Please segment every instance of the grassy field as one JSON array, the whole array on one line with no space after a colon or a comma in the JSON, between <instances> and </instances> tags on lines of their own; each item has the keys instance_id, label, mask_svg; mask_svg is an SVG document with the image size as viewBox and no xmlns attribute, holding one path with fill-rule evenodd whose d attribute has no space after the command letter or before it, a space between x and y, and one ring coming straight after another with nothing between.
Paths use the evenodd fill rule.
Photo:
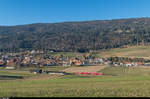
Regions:
<instances>
[{"instance_id":1,"label":"grassy field","mask_svg":"<svg viewBox=\"0 0 150 99\"><path fill-rule=\"evenodd\" d=\"M23 75L27 74L28 74L28 78L15 80L1 80L0 85L0 97L149 97L150 95L150 67L136 67L132 68L124 67L107 67L99 71L102 72L106 75L102 76L88 76L68 75L63 76L49 75L44 75L46 74L39 75L35 75L25 72L24 71ZM17 75L22 75L21 73L16 71L11 71L12 74ZM0 71L2 75L5 72Z\"/></svg>"},{"instance_id":2,"label":"grassy field","mask_svg":"<svg viewBox=\"0 0 150 99\"><path fill-rule=\"evenodd\" d=\"M88 53L84 53L74 52L50 52L52 53L48 53L45 55L57 56L64 55L62 56L69 57L74 57L83 58L83 55Z\"/></svg>"},{"instance_id":3,"label":"grassy field","mask_svg":"<svg viewBox=\"0 0 150 99\"><path fill-rule=\"evenodd\" d=\"M141 58L142 57L143 58L150 59L150 46L131 46L127 48L116 48L109 50L98 51L92 54L94 55L92 56L96 55L94 56L101 57L109 57L113 56L126 57L132 57L130 58L134 57Z\"/></svg>"},{"instance_id":4,"label":"grassy field","mask_svg":"<svg viewBox=\"0 0 150 99\"><path fill-rule=\"evenodd\" d=\"M70 73L83 72L95 72L99 71L104 68L107 67L102 65L100 66L72 66L61 71L64 71Z\"/></svg>"},{"instance_id":5,"label":"grassy field","mask_svg":"<svg viewBox=\"0 0 150 99\"><path fill-rule=\"evenodd\" d=\"M67 66L46 66L41 68L44 70L53 71L60 71L65 69L69 67ZM27 71L28 71L32 69L37 69L37 67L29 67L25 68L21 68L18 70ZM39 66L39 68L40 68L40 67Z\"/></svg>"},{"instance_id":6,"label":"grassy field","mask_svg":"<svg viewBox=\"0 0 150 99\"><path fill-rule=\"evenodd\" d=\"M110 57L114 56L125 57L129 57L134 58L132 57L141 58L150 59L150 45L146 46L130 46L127 48L115 48L108 50L102 50L94 52L93 51L91 55L95 57ZM75 53L69 52L52 52L54 53L50 53L47 55L57 56L64 55L62 56L74 57L78 57L83 58L83 55L87 55L90 53L81 53L73 52Z\"/></svg>"}]
</instances>

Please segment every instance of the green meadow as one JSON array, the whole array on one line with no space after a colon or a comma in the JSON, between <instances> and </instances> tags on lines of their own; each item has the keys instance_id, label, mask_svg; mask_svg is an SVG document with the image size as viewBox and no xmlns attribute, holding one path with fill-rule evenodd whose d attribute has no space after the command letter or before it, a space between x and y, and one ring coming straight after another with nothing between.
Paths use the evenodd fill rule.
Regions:
<instances>
[{"instance_id":1,"label":"green meadow","mask_svg":"<svg viewBox=\"0 0 150 99\"><path fill-rule=\"evenodd\" d=\"M32 74L26 71L23 72L23 73L15 71L15 70L10 72L6 71L5 72L1 70L1 75L6 73L14 75L21 75L26 77L24 79L6 80L0 80L0 97L149 97L150 95L150 68L148 67L119 67L113 67L105 66L107 67L103 69L99 72L102 72L106 75L102 76L96 76L76 75L69 75L61 76L42 74L37 74L39 75Z\"/></svg>"}]
</instances>

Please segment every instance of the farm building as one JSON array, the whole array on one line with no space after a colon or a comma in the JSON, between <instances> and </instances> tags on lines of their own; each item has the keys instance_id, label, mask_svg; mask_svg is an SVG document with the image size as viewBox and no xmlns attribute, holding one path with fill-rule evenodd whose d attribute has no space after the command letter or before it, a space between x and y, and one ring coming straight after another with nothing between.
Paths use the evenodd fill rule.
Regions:
<instances>
[{"instance_id":1,"label":"farm building","mask_svg":"<svg viewBox=\"0 0 150 99\"><path fill-rule=\"evenodd\" d=\"M37 69L35 70L30 70L31 73L37 74L41 74L43 72L42 69Z\"/></svg>"}]
</instances>

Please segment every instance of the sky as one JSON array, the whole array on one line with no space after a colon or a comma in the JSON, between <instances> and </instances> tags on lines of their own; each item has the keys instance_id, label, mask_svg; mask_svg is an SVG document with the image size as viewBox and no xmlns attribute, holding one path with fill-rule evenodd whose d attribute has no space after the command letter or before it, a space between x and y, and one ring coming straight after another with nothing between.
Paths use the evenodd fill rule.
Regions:
<instances>
[{"instance_id":1,"label":"sky","mask_svg":"<svg viewBox=\"0 0 150 99\"><path fill-rule=\"evenodd\" d=\"M82 21L101 20L110 20L114 19L131 18L150 17L150 0L0 0L0 25L6 26L19 25L29 24L36 23L52 23L76 21Z\"/></svg>"}]
</instances>

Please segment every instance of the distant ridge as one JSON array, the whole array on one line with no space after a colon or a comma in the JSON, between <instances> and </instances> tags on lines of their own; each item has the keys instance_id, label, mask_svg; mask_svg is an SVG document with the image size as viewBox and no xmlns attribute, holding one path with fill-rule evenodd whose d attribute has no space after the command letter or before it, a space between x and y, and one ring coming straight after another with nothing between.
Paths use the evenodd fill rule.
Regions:
<instances>
[{"instance_id":1,"label":"distant ridge","mask_svg":"<svg viewBox=\"0 0 150 99\"><path fill-rule=\"evenodd\" d=\"M25 25L9 26L0 26L0 50L3 51L11 51L28 50L33 50L31 49L40 50L45 50L66 51L74 51L85 52L91 50L95 50L106 49L122 47L128 45L142 45L140 44L146 45L150 43L150 18L132 18L128 19L124 19L102 20L86 21L78 22L80 21L75 22L71 22L51 23L37 23Z\"/></svg>"}]
</instances>

